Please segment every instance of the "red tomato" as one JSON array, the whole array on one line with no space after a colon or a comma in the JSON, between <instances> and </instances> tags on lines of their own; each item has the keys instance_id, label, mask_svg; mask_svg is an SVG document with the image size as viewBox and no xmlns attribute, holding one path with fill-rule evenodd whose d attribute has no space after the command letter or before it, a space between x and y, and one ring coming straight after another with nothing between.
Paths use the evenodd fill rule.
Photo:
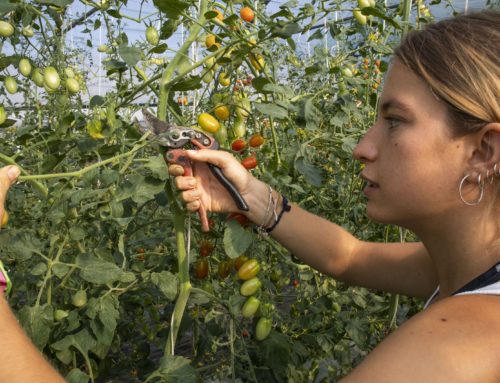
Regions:
<instances>
[{"instance_id":1,"label":"red tomato","mask_svg":"<svg viewBox=\"0 0 500 383\"><path fill-rule=\"evenodd\" d=\"M247 227L249 223L249 222L248 218L244 215L240 213L232 213L228 215L227 220L235 220L243 227Z\"/></svg>"},{"instance_id":2,"label":"red tomato","mask_svg":"<svg viewBox=\"0 0 500 383\"><path fill-rule=\"evenodd\" d=\"M252 156L248 157L247 157L242 160L241 163L246 169L254 169L258 164L256 157Z\"/></svg>"},{"instance_id":3,"label":"red tomato","mask_svg":"<svg viewBox=\"0 0 500 383\"><path fill-rule=\"evenodd\" d=\"M254 134L249 140L249 145L252 147L257 147L261 146L264 142L264 139L262 135L258 134Z\"/></svg>"},{"instance_id":4,"label":"red tomato","mask_svg":"<svg viewBox=\"0 0 500 383\"><path fill-rule=\"evenodd\" d=\"M218 274L221 279L225 279L229 274L231 270L231 262L229 261L221 261L218 265Z\"/></svg>"},{"instance_id":5,"label":"red tomato","mask_svg":"<svg viewBox=\"0 0 500 383\"><path fill-rule=\"evenodd\" d=\"M211 241L207 240L203 240L200 245L200 255L201 257L205 257L211 254L214 249L214 245Z\"/></svg>"},{"instance_id":6,"label":"red tomato","mask_svg":"<svg viewBox=\"0 0 500 383\"><path fill-rule=\"evenodd\" d=\"M233 141L231 145L231 149L236 152L240 152L244 150L246 147L246 141L242 139L237 139Z\"/></svg>"},{"instance_id":7,"label":"red tomato","mask_svg":"<svg viewBox=\"0 0 500 383\"><path fill-rule=\"evenodd\" d=\"M243 7L240 11L240 16L243 20L247 22L251 22L253 21L255 17L255 13L254 12L251 8L247 7Z\"/></svg>"},{"instance_id":8,"label":"red tomato","mask_svg":"<svg viewBox=\"0 0 500 383\"><path fill-rule=\"evenodd\" d=\"M237 272L243 264L248 260L248 257L244 255L241 255L235 259L234 263L234 267Z\"/></svg>"},{"instance_id":9,"label":"red tomato","mask_svg":"<svg viewBox=\"0 0 500 383\"><path fill-rule=\"evenodd\" d=\"M209 272L209 267L208 262L206 258L202 258L198 260L197 260L195 264L195 277L198 279L204 279L208 276Z\"/></svg>"}]
</instances>

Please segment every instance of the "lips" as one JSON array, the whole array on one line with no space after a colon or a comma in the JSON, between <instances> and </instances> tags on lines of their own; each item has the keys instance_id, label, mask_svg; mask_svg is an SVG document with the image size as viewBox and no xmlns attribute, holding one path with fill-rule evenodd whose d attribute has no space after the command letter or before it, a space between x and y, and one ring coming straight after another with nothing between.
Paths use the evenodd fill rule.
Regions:
<instances>
[{"instance_id":1,"label":"lips","mask_svg":"<svg viewBox=\"0 0 500 383\"><path fill-rule=\"evenodd\" d=\"M360 175L360 176L365 182L366 180L367 185L371 187L378 187L379 185L371 179L365 175L363 174Z\"/></svg>"},{"instance_id":2,"label":"lips","mask_svg":"<svg viewBox=\"0 0 500 383\"><path fill-rule=\"evenodd\" d=\"M363 174L360 175L363 180L365 180L366 184L365 188L363 189L363 193L368 197L374 193L379 189L379 185L371 179L365 175Z\"/></svg>"}]
</instances>

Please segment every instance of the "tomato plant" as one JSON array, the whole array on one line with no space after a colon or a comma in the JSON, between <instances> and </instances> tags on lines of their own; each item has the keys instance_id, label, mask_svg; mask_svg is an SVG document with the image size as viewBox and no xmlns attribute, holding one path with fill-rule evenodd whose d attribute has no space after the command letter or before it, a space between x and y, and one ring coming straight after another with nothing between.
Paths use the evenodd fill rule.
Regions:
<instances>
[{"instance_id":1,"label":"tomato plant","mask_svg":"<svg viewBox=\"0 0 500 383\"><path fill-rule=\"evenodd\" d=\"M22 177L10 190L6 205L12 219L0 232L0 258L12 273L14 287L9 302L29 337L69 382L132 381L156 382L176 379L184 382L233 380L269 382L339 380L393 327L417 310L418 302L401 297L399 307L391 296L364 289L348 287L309 268L273 240L260 238L244 214L211 215L210 233L202 233L198 214L188 215L168 174L163 154L131 121L135 112L144 107L163 120L178 126L199 127L218 140L222 150L232 151L257 177L305 208L340 224L365 240L399 240L403 237L397 228L375 225L365 218L358 163L352 159L352 148L375 119L382 78L387 70L392 45L403 35L403 10L376 2L274 2L190 0L129 2L124 0L80 1L62 0L40 1L1 1L0 9L0 100L0 162L21 167ZM418 1L412 4L409 28L419 27L431 20L433 7ZM262 285L249 298L242 295L255 277ZM327 359L336 369L322 368ZM255 14L239 14L246 7Z\"/></svg>"}]
</instances>

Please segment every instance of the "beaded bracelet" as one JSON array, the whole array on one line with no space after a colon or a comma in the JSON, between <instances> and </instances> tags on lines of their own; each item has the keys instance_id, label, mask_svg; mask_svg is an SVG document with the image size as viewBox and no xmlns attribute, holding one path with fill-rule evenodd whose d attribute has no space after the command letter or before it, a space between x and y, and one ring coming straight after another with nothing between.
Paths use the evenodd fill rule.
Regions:
<instances>
[{"instance_id":1,"label":"beaded bracelet","mask_svg":"<svg viewBox=\"0 0 500 383\"><path fill-rule=\"evenodd\" d=\"M0 292L4 292L6 294L4 295L9 295L10 292L12 287L12 283L5 269L2 261L0 261Z\"/></svg>"},{"instance_id":2,"label":"beaded bracelet","mask_svg":"<svg viewBox=\"0 0 500 383\"><path fill-rule=\"evenodd\" d=\"M291 209L291 204L290 206L286 197L282 195L282 209L281 211L275 220L274 224L269 228L264 231L268 234L269 234L274 230L281 220L285 212L289 212Z\"/></svg>"}]
</instances>

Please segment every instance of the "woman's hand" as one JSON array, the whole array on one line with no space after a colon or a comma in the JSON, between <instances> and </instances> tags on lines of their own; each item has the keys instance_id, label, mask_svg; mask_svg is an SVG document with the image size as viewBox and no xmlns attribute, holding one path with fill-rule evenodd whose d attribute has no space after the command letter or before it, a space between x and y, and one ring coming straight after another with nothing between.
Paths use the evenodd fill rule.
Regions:
<instances>
[{"instance_id":1,"label":"woman's hand","mask_svg":"<svg viewBox=\"0 0 500 383\"><path fill-rule=\"evenodd\" d=\"M194 177L183 176L184 171L181 165L169 165L169 173L175 177L175 185L181 192L181 198L186 204L187 210L192 212L197 211L202 203L208 211L222 213L235 212L239 211L232 198L224 187L213 175L205 162L212 163L220 168L228 179L232 182L243 198L247 200L256 189L252 185L259 182L238 162L234 156L227 152L222 151L203 149L205 150L191 150L187 151L189 157L193 164L193 171Z\"/></svg>"},{"instance_id":2,"label":"woman's hand","mask_svg":"<svg viewBox=\"0 0 500 383\"><path fill-rule=\"evenodd\" d=\"M7 166L0 169L0 222L2 221L3 217L5 211L4 206L8 190L12 184L14 184L20 173L19 167L10 165L12 166Z\"/></svg>"}]
</instances>

